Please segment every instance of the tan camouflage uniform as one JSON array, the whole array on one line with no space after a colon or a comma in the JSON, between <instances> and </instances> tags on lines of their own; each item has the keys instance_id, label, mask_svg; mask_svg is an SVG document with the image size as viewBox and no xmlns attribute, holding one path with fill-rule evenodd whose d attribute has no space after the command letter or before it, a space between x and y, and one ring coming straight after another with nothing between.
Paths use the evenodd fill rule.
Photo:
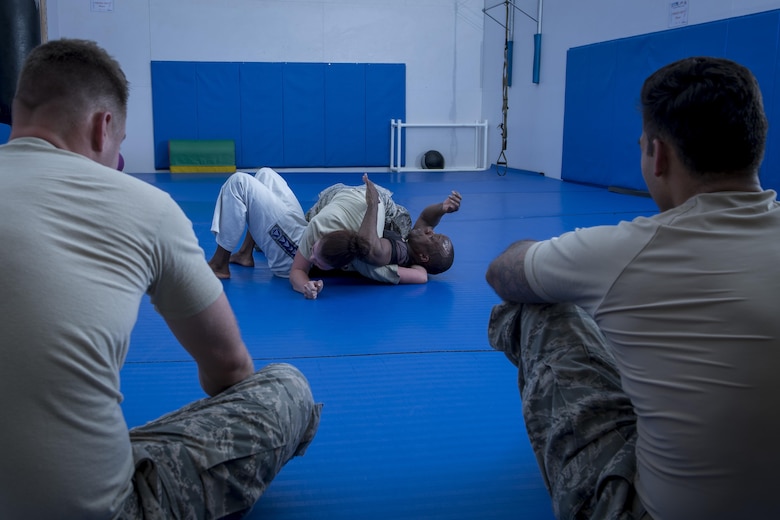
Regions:
<instances>
[{"instance_id":1,"label":"tan camouflage uniform","mask_svg":"<svg viewBox=\"0 0 780 520\"><path fill-rule=\"evenodd\" d=\"M411 217L408 211L405 207L395 203L392 198L392 192L381 186L375 185L381 201L385 204L385 229L397 232L405 239L408 235L412 227ZM337 183L320 192L317 202L306 212L305 218L308 222L321 211L324 207L328 205L336 194L343 190L356 188L365 189L365 186L348 186L342 183Z\"/></svg>"},{"instance_id":2,"label":"tan camouflage uniform","mask_svg":"<svg viewBox=\"0 0 780 520\"><path fill-rule=\"evenodd\" d=\"M198 519L239 518L249 511L284 464L294 456L302 454L313 439L319 424L322 404L315 404L307 380L299 370L289 364L272 364L216 396L197 401L147 424L130 430L136 470L133 479L133 493L126 499L120 519Z\"/></svg>"},{"instance_id":3,"label":"tan camouflage uniform","mask_svg":"<svg viewBox=\"0 0 780 520\"><path fill-rule=\"evenodd\" d=\"M528 305L502 303L493 308L489 322L488 335L491 346L504 353L519 370L519 385L526 428L547 488L551 496L555 515L560 519L644 519L650 519L636 494L634 483L636 476L636 420L630 400L623 392L614 359L606 347L606 340L591 317L580 308L570 304Z\"/></svg>"}]
</instances>

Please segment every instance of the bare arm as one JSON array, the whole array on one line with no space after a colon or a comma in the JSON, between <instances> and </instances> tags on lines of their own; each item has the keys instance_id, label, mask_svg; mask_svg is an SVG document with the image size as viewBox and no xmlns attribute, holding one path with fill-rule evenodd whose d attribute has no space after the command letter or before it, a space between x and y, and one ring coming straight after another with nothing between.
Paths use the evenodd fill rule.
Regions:
<instances>
[{"instance_id":1,"label":"bare arm","mask_svg":"<svg viewBox=\"0 0 780 520\"><path fill-rule=\"evenodd\" d=\"M306 299L316 299L318 295L322 290L325 283L321 280L310 280L308 273L309 273L312 264L303 256L300 251L296 251L291 269L289 279L293 289L298 292L303 294Z\"/></svg>"},{"instance_id":2,"label":"bare arm","mask_svg":"<svg viewBox=\"0 0 780 520\"><path fill-rule=\"evenodd\" d=\"M522 240L512 244L489 265L486 275L487 282L503 300L515 303L543 303L544 301L536 295L530 287L526 278L524 270L525 257L528 250L536 241L530 240Z\"/></svg>"},{"instance_id":3,"label":"bare arm","mask_svg":"<svg viewBox=\"0 0 780 520\"><path fill-rule=\"evenodd\" d=\"M408 267L398 267L398 272L400 279L399 284L423 284L428 282L428 273L422 266L416 265Z\"/></svg>"},{"instance_id":4,"label":"bare arm","mask_svg":"<svg viewBox=\"0 0 780 520\"><path fill-rule=\"evenodd\" d=\"M435 228L439 223L442 217L446 214L458 211L461 203L462 197L458 192L453 190L451 193L443 202L430 205L422 211L414 225L414 228L423 228L428 227Z\"/></svg>"},{"instance_id":5,"label":"bare arm","mask_svg":"<svg viewBox=\"0 0 780 520\"><path fill-rule=\"evenodd\" d=\"M369 180L367 174L364 173L363 180L366 186L366 197L367 209L358 232L359 236L367 240L370 245L370 251L363 260L372 265L381 266L386 265L390 262L392 255L392 248L389 240L379 237L377 232L378 209L380 200L376 187L373 182Z\"/></svg>"},{"instance_id":6,"label":"bare arm","mask_svg":"<svg viewBox=\"0 0 780 520\"><path fill-rule=\"evenodd\" d=\"M178 319L166 319L167 324L177 339L197 363L201 387L208 395L213 396L248 377L254 373L253 361L242 339L234 314L224 293L217 300L204 310L194 316Z\"/></svg>"}]
</instances>

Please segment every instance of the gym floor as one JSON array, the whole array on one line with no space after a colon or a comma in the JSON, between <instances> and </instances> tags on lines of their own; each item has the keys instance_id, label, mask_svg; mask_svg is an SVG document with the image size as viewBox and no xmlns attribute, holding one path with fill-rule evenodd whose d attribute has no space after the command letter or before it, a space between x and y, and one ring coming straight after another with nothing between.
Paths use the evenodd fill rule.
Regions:
<instances>
[{"instance_id":1,"label":"gym floor","mask_svg":"<svg viewBox=\"0 0 780 520\"><path fill-rule=\"evenodd\" d=\"M500 301L483 279L488 263L516 239L546 239L578 227L608 224L658 212L648 197L614 193L606 189L558 181L534 173L493 169L476 172L369 173L371 180L393 191L396 202L407 207L414 219L426 205L443 200L453 188L464 195L460 212L445 216L437 230L452 237L457 259L448 272L432 277L425 286L387 286L352 277L327 277L321 298L310 302L291 289L288 280L273 277L261 253L255 253L255 268L231 266L232 277L223 283L257 367L274 362L289 362L300 368L309 380L316 400L325 403L319 432L306 454L287 463L247 518L288 520L443 519L553 519L550 501L524 429L515 368L487 343L486 329L491 307ZM129 427L141 424L204 396L198 384L195 364L175 340L147 300L143 301L122 376L123 407ZM216 246L210 228L214 202L227 174L155 174L135 175L170 193L188 215L208 259ZM314 203L320 190L334 183L361 184L361 172L281 172L306 209Z\"/></svg>"}]
</instances>

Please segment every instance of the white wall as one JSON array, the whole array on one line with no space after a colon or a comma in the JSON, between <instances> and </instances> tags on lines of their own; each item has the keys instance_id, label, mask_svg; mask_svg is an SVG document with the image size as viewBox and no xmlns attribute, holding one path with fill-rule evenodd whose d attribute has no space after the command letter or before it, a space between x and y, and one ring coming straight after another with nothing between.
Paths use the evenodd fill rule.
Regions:
<instances>
[{"instance_id":1,"label":"white wall","mask_svg":"<svg viewBox=\"0 0 780 520\"><path fill-rule=\"evenodd\" d=\"M481 10L503 2L496 0L115 0L113 13L91 11L92 0L47 0L49 38L76 37L95 39L120 61L132 86L127 140L123 146L128 172L154 172L150 60L237 61L386 62L407 63L407 123L471 123L485 118L490 122L488 162L495 163L502 148L498 125L501 121L504 27L484 15ZM515 11L513 81L509 91L506 158L510 167L542 172L559 179L561 166L566 54L571 47L668 29L670 0L543 0L541 73L539 85L532 83L533 39L537 22ZM780 8L780 0L689 0L688 25ZM517 7L536 17L538 0L512 0ZM488 12L500 21L505 17L503 4ZM469 148L451 145L441 152L456 154Z\"/></svg>"},{"instance_id":2,"label":"white wall","mask_svg":"<svg viewBox=\"0 0 780 520\"><path fill-rule=\"evenodd\" d=\"M434 123L474 122L480 119L482 108L481 70L483 27L482 0L145 0L114 0L113 12L95 12L91 10L92 0L48 0L49 38L74 37L94 39L118 59L128 76L131 86L127 139L122 148L128 172L154 172L150 60L210 61L345 62L405 63L407 71L407 122Z\"/></svg>"},{"instance_id":3,"label":"white wall","mask_svg":"<svg viewBox=\"0 0 780 520\"><path fill-rule=\"evenodd\" d=\"M532 81L533 37L537 24L520 13L515 13L514 38L513 86L509 88L508 137L506 156L510 167L542 172L551 177L560 178L562 149L566 57L567 50L573 47L669 29L669 0L591 0L584 2L577 0L543 0L540 82L537 86ZM484 96L483 115L492 122L501 120L501 84L504 42L504 28L488 18L485 23ZM780 8L780 0L688 0L688 25L696 24ZM497 130L490 134L489 158L494 163L501 150L500 135ZM536 17L537 0L515 0L516 6ZM503 21L505 11L502 6L488 12ZM485 0L485 8L495 5L500 0ZM642 132L637 127L637 136Z\"/></svg>"}]
</instances>

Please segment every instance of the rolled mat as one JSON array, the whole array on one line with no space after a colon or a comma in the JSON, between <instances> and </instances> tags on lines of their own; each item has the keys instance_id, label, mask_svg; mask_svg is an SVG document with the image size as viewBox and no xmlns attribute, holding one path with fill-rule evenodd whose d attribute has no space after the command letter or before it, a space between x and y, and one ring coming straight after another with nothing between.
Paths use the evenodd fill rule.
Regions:
<instances>
[{"instance_id":1,"label":"rolled mat","mask_svg":"<svg viewBox=\"0 0 780 520\"><path fill-rule=\"evenodd\" d=\"M236 171L235 156L235 144L233 140L169 140L170 171L174 173L207 172L227 172L231 173Z\"/></svg>"}]
</instances>

